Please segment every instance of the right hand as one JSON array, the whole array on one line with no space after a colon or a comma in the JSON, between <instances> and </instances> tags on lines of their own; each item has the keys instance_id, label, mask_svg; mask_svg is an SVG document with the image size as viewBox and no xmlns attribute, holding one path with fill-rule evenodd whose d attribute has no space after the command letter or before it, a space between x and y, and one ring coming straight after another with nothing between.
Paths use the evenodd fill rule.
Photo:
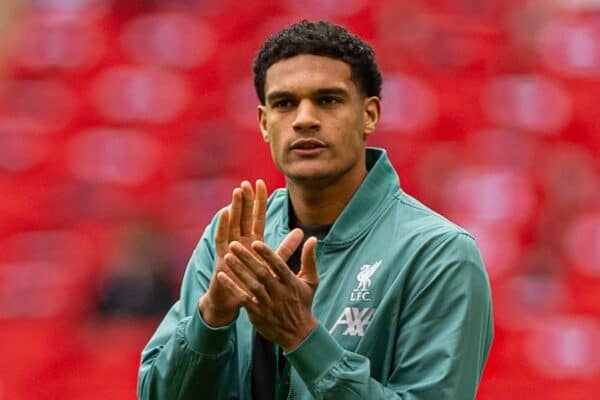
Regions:
<instances>
[{"instance_id":1,"label":"right hand","mask_svg":"<svg viewBox=\"0 0 600 400\"><path fill-rule=\"evenodd\" d=\"M254 190L248 181L243 181L240 187L233 190L231 206L220 213L215 236L216 258L214 273L206 293L200 298L198 306L203 319L209 326L218 327L231 323L237 316L241 305L238 299L231 296L229 292L216 277L219 272L231 274L224 258L228 251L229 245L232 241L238 241L253 252L251 245L253 241L258 240L262 241L264 233L266 212L267 190L264 181L258 179ZM239 286L244 287L240 282L236 282Z\"/></svg>"}]
</instances>

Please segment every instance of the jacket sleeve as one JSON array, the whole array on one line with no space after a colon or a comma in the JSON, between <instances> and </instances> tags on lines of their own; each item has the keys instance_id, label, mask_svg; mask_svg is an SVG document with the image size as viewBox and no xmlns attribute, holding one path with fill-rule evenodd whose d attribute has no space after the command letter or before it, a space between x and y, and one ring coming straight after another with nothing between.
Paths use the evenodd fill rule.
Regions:
<instances>
[{"instance_id":1,"label":"jacket sleeve","mask_svg":"<svg viewBox=\"0 0 600 400\"><path fill-rule=\"evenodd\" d=\"M234 352L235 344L235 327L233 323L227 326L214 329L205 324L202 319L197 306L200 296L207 290L214 267L214 242L215 218L212 224L207 228L194 252L184 275L180 298L169 311L142 352L141 363L138 378L138 397L142 400L175 399L179 400L209 398L213 399L228 398L238 398L238 384L235 372L237 368L230 367L237 362Z\"/></svg>"},{"instance_id":2,"label":"jacket sleeve","mask_svg":"<svg viewBox=\"0 0 600 400\"><path fill-rule=\"evenodd\" d=\"M365 356L345 350L324 327L318 326L301 345L286 355L288 359L315 399L393 399L416 400L465 400L474 398L491 343L493 330L489 281L473 238L463 233L453 233L423 254L424 259L408 278L396 320L391 320L390 324L397 324L393 363L389 379L385 382L379 382L370 377L370 361Z\"/></svg>"}]
</instances>

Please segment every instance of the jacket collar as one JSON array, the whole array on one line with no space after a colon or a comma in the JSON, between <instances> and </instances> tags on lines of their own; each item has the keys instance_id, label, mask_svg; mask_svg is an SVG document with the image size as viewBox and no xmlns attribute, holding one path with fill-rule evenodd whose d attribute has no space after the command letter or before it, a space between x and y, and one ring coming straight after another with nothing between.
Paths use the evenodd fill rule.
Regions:
<instances>
[{"instance_id":1,"label":"jacket collar","mask_svg":"<svg viewBox=\"0 0 600 400\"><path fill-rule=\"evenodd\" d=\"M349 202L334 223L327 236L323 240L324 244L341 245L354 240L364 232L381 214L388 207L393 195L397 193L400 189L399 179L384 149L367 147L366 152L367 175ZM287 228L289 219L289 199L286 192L286 199L284 207L283 225Z\"/></svg>"}]
</instances>

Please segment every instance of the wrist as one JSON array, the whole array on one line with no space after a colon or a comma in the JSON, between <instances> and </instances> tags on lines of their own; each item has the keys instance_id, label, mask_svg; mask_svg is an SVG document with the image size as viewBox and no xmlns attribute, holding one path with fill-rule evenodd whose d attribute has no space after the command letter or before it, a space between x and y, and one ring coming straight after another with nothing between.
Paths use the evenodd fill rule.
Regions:
<instances>
[{"instance_id":1,"label":"wrist","mask_svg":"<svg viewBox=\"0 0 600 400\"><path fill-rule=\"evenodd\" d=\"M290 336L288 340L283 341L279 344L282 350L286 353L290 352L297 348L314 330L318 326L318 322L312 313L307 323L303 324L303 329L299 329L295 335Z\"/></svg>"},{"instance_id":2,"label":"wrist","mask_svg":"<svg viewBox=\"0 0 600 400\"><path fill-rule=\"evenodd\" d=\"M227 310L216 308L207 294L204 294L200 299L198 305L200 314L204 322L211 327L216 328L231 324L236 318L239 310Z\"/></svg>"}]
</instances>

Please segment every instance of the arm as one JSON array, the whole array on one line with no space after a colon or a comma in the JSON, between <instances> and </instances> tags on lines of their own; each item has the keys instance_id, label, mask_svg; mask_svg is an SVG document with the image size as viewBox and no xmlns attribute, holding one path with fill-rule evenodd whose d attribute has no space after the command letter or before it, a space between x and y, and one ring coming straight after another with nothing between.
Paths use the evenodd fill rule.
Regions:
<instances>
[{"instance_id":1,"label":"arm","mask_svg":"<svg viewBox=\"0 0 600 400\"><path fill-rule=\"evenodd\" d=\"M346 350L320 325L300 342L282 341L285 337L273 327L273 321L267 327L263 327L260 320L265 314L265 307L246 306L250 315L260 313L255 324L258 330L266 330L285 350L284 343L298 343L293 347L287 347L286 356L315 399L417 399L421 400L470 399L474 397L489 348L492 333L489 283L478 251L472 238L462 233L446 237L436 246L425 252L417 270L413 271L406 284L406 294L396 320L390 322L398 325L391 375L386 382L379 382L371 377L369 358ZM236 274L245 264L247 272L259 268L242 249L234 249L234 253L244 263L237 263ZM257 247L259 254L268 260L271 256L261 247ZM243 292L231 286L239 295L243 297ZM270 266L277 262L272 260Z\"/></svg>"},{"instance_id":2,"label":"arm","mask_svg":"<svg viewBox=\"0 0 600 400\"><path fill-rule=\"evenodd\" d=\"M224 375L227 365L234 362L234 328L230 325L215 329L208 326L202 319L197 305L199 296L208 289L214 263L215 250L212 239L214 223L205 232L188 265L184 277L179 301L172 307L143 351L138 381L138 397L145 400L160 399L225 398L227 394L217 392L226 388L235 390L235 383L227 385L215 385L215 382L227 380L231 381L234 377Z\"/></svg>"},{"instance_id":3,"label":"arm","mask_svg":"<svg viewBox=\"0 0 600 400\"><path fill-rule=\"evenodd\" d=\"M180 300L172 307L143 351L138 381L138 395L140 399L157 399L238 398L240 384L237 375L237 355L235 351L235 328L233 323L237 317L240 304L228 296L214 276L227 268L223 259L228 243L233 240L246 244L256 239L262 239L266 201L266 188L262 181L257 181L256 197L249 182L242 183L242 187L234 190L231 207L222 211L205 232L189 263L184 276Z\"/></svg>"}]
</instances>

